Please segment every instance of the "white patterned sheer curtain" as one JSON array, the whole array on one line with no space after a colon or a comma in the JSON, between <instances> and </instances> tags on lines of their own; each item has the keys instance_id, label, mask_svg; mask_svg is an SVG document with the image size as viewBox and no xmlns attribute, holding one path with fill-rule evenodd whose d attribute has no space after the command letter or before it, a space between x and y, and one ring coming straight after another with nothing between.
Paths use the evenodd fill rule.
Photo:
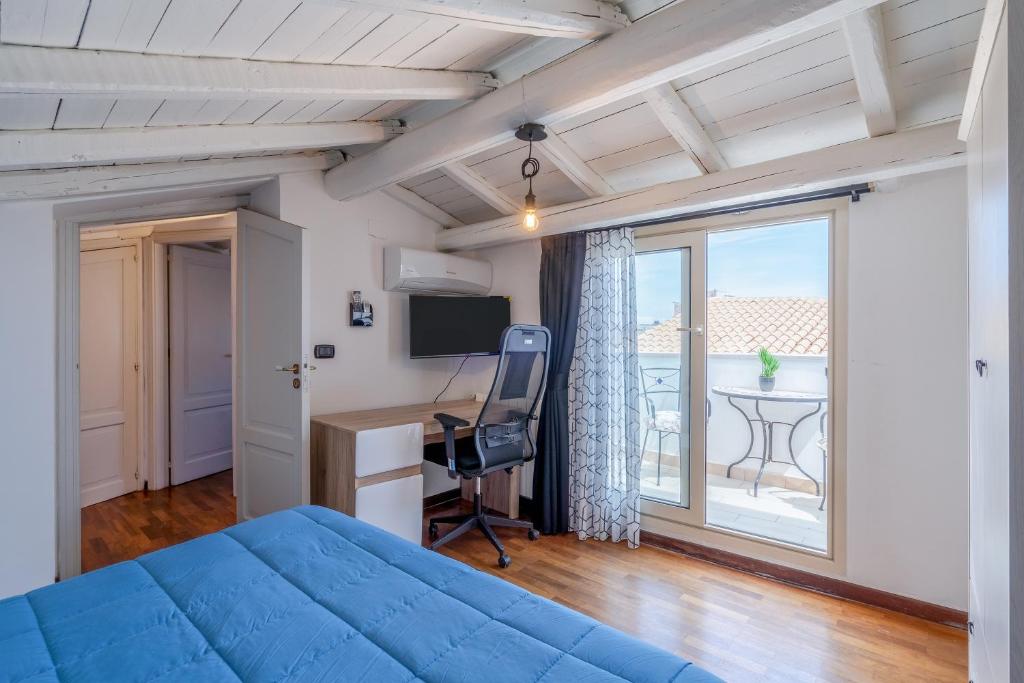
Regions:
<instances>
[{"instance_id":1,"label":"white patterned sheer curtain","mask_svg":"<svg viewBox=\"0 0 1024 683\"><path fill-rule=\"evenodd\" d=\"M640 453L639 364L637 347L634 239L632 229L623 228L589 233L587 239L578 328L569 380L569 475L570 527L581 539L626 540L630 548L639 543Z\"/></svg>"}]
</instances>

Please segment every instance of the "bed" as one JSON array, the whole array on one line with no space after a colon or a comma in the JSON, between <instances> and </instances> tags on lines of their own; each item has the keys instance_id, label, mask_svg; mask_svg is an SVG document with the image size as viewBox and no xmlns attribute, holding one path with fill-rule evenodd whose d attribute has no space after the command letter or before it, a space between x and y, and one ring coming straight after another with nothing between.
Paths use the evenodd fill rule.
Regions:
<instances>
[{"instance_id":1,"label":"bed","mask_svg":"<svg viewBox=\"0 0 1024 683\"><path fill-rule=\"evenodd\" d=\"M279 512L200 538L0 602L0 681L214 681L229 680L374 681L646 681L700 683L720 680L699 667L513 585L332 510L310 506Z\"/></svg>"}]
</instances>

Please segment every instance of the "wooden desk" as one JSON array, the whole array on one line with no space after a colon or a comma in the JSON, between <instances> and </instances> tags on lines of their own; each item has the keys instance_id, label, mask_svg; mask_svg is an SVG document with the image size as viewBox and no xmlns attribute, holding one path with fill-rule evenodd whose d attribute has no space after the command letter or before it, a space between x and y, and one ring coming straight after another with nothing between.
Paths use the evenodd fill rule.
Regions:
<instances>
[{"instance_id":1,"label":"wooden desk","mask_svg":"<svg viewBox=\"0 0 1024 683\"><path fill-rule=\"evenodd\" d=\"M356 432L419 422L423 424L423 444L444 443L443 427L432 417L437 413L447 413L471 422L471 426L456 429L456 438L470 436L473 431L472 425L478 418L483 403L469 399L347 412L312 417L311 446L313 451L321 452L327 448L327 442L334 433L343 442L353 441ZM514 518L519 517L519 500L521 467L515 467L511 475L501 471L490 474L483 481L484 505ZM311 492L324 491L323 482L315 481L321 468L316 466L322 455L313 454ZM472 500L472 481L462 480L462 498Z\"/></svg>"}]
</instances>

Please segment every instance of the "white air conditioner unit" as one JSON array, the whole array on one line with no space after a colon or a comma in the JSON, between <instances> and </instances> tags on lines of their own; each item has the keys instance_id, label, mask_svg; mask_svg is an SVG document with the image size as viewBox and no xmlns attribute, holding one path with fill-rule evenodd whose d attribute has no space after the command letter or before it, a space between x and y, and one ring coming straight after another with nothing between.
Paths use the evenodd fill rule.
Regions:
<instances>
[{"instance_id":1,"label":"white air conditioner unit","mask_svg":"<svg viewBox=\"0 0 1024 683\"><path fill-rule=\"evenodd\" d=\"M492 266L489 262L436 252L391 246L384 249L384 290L410 293L439 294L488 294L492 283Z\"/></svg>"}]
</instances>

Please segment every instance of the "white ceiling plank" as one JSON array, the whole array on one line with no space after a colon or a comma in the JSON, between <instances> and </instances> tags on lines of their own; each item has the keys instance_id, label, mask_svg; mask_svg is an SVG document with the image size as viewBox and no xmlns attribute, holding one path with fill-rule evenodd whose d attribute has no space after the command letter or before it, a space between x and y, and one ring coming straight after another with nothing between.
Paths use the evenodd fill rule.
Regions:
<instances>
[{"instance_id":1,"label":"white ceiling plank","mask_svg":"<svg viewBox=\"0 0 1024 683\"><path fill-rule=\"evenodd\" d=\"M298 62L331 63L387 19L389 14L352 6L347 13L331 25L325 25L325 28L314 41L302 49L296 58Z\"/></svg>"},{"instance_id":2,"label":"white ceiling plank","mask_svg":"<svg viewBox=\"0 0 1024 683\"><path fill-rule=\"evenodd\" d=\"M358 0L306 0L306 2L348 7L359 6L371 8L387 13L412 15L424 18L445 18L466 25L484 29L533 35L583 39L595 39L609 34L625 26L628 20L614 5L596 0Z\"/></svg>"},{"instance_id":3,"label":"white ceiling plank","mask_svg":"<svg viewBox=\"0 0 1024 683\"><path fill-rule=\"evenodd\" d=\"M91 0L78 47L88 49L104 49L140 52L144 50L166 10L171 0Z\"/></svg>"},{"instance_id":4,"label":"white ceiling plank","mask_svg":"<svg viewBox=\"0 0 1024 683\"><path fill-rule=\"evenodd\" d=\"M57 129L80 128L102 128L116 101L109 98L62 98L53 127Z\"/></svg>"},{"instance_id":5,"label":"white ceiling plank","mask_svg":"<svg viewBox=\"0 0 1024 683\"><path fill-rule=\"evenodd\" d=\"M302 3L266 40L251 57L255 59L275 61L295 61L302 51L309 46L328 29L336 24L351 11L340 7L332 7Z\"/></svg>"},{"instance_id":6,"label":"white ceiling plank","mask_svg":"<svg viewBox=\"0 0 1024 683\"><path fill-rule=\"evenodd\" d=\"M489 183L482 175L460 162L453 162L444 166L445 173L453 180L487 203L500 213L504 215L511 215L517 213L520 209L519 205L510 197L500 190Z\"/></svg>"},{"instance_id":7,"label":"white ceiling plank","mask_svg":"<svg viewBox=\"0 0 1024 683\"><path fill-rule=\"evenodd\" d=\"M433 121L367 155L355 158L327 173L326 188L334 199L344 200L394 184L510 140L515 128L525 117L546 125L642 92L673 79L804 32L834 22L855 11L878 4L879 0L688 0L661 11L654 21L640 21L586 48Z\"/></svg>"},{"instance_id":8,"label":"white ceiling plank","mask_svg":"<svg viewBox=\"0 0 1024 683\"><path fill-rule=\"evenodd\" d=\"M120 99L115 102L113 109L109 113L104 124L104 128L114 128L141 127L146 125L164 102L160 99Z\"/></svg>"},{"instance_id":9,"label":"white ceiling plank","mask_svg":"<svg viewBox=\"0 0 1024 683\"><path fill-rule=\"evenodd\" d=\"M439 38L452 30L458 25L454 22L443 19L428 19L417 28L387 49L376 55L369 63L378 66L402 66L405 61L426 47L436 42Z\"/></svg>"},{"instance_id":10,"label":"white ceiling plank","mask_svg":"<svg viewBox=\"0 0 1024 683\"><path fill-rule=\"evenodd\" d=\"M314 102L311 100L280 100L258 118L255 122L261 124L277 124L289 122L294 116L305 108L310 106ZM303 123L309 121L293 121L296 123Z\"/></svg>"},{"instance_id":11,"label":"white ceiling plank","mask_svg":"<svg viewBox=\"0 0 1024 683\"><path fill-rule=\"evenodd\" d=\"M60 97L39 95L26 96L18 95L0 95L0 130L18 130L38 128L44 128L49 129L55 121L60 102Z\"/></svg>"},{"instance_id":12,"label":"white ceiling plank","mask_svg":"<svg viewBox=\"0 0 1024 683\"><path fill-rule=\"evenodd\" d=\"M219 29L228 19L239 4L239 0L172 0L163 15L146 48L146 52L177 55L201 55L209 45Z\"/></svg>"},{"instance_id":13,"label":"white ceiling plank","mask_svg":"<svg viewBox=\"0 0 1024 683\"><path fill-rule=\"evenodd\" d=\"M981 31L967 89L964 107L961 117L958 135L961 140L966 140L970 134L981 96L986 75L1000 25L1003 19L1006 0L988 0L983 17Z\"/></svg>"},{"instance_id":14,"label":"white ceiling plank","mask_svg":"<svg viewBox=\"0 0 1024 683\"><path fill-rule=\"evenodd\" d=\"M956 123L947 123L875 138L868 138L784 158L648 188L539 210L540 233L524 233L517 218L504 218L445 231L436 236L436 246L442 250L474 249L547 235L609 227L642 220L660 219L733 206L738 203L767 200L962 165L966 162L965 145L956 139Z\"/></svg>"},{"instance_id":15,"label":"white ceiling plank","mask_svg":"<svg viewBox=\"0 0 1024 683\"><path fill-rule=\"evenodd\" d=\"M250 124L255 122L277 104L278 101L271 99L256 99L245 101L242 105L235 109L223 122L225 124Z\"/></svg>"},{"instance_id":16,"label":"white ceiling plank","mask_svg":"<svg viewBox=\"0 0 1024 683\"><path fill-rule=\"evenodd\" d=\"M51 198L195 185L243 179L271 179L281 174L323 170L337 163L337 156L333 154L288 155L194 162L177 162L146 164L135 164L35 171L14 171L0 172L0 201Z\"/></svg>"},{"instance_id":17,"label":"white ceiling plank","mask_svg":"<svg viewBox=\"0 0 1024 683\"><path fill-rule=\"evenodd\" d=\"M460 227L463 223L440 208L424 199L412 191L398 185L382 189L383 193L418 213L438 223L444 227Z\"/></svg>"},{"instance_id":18,"label":"white ceiling plank","mask_svg":"<svg viewBox=\"0 0 1024 683\"><path fill-rule=\"evenodd\" d=\"M333 63L337 64L366 65L370 64L380 55L404 40L408 36L414 32L427 21L424 17L405 15L393 15L388 17L338 56Z\"/></svg>"},{"instance_id":19,"label":"white ceiling plank","mask_svg":"<svg viewBox=\"0 0 1024 683\"><path fill-rule=\"evenodd\" d=\"M14 131L0 132L0 170L111 163L128 163L154 159L238 153L249 151L275 151L319 149L387 140L397 132L396 128L372 122L347 122L332 124L152 127L137 129L93 129L49 131Z\"/></svg>"},{"instance_id":20,"label":"white ceiling plank","mask_svg":"<svg viewBox=\"0 0 1024 683\"><path fill-rule=\"evenodd\" d=\"M881 9L877 5L842 19L843 33L846 41L869 135L873 137L893 133L896 129L896 109L889 79L889 69L887 56L888 48Z\"/></svg>"},{"instance_id":21,"label":"white ceiling plank","mask_svg":"<svg viewBox=\"0 0 1024 683\"><path fill-rule=\"evenodd\" d=\"M689 107L679 96L671 84L665 83L645 91L644 96L663 125L696 165L704 173L712 173L727 169L728 165L716 146Z\"/></svg>"},{"instance_id":22,"label":"white ceiling plank","mask_svg":"<svg viewBox=\"0 0 1024 683\"><path fill-rule=\"evenodd\" d=\"M560 170L581 190L589 197L596 197L615 193L614 190L604 178L587 164L581 157L552 130L548 130L546 139L536 144L544 156L549 160Z\"/></svg>"},{"instance_id":23,"label":"white ceiling plank","mask_svg":"<svg viewBox=\"0 0 1024 683\"><path fill-rule=\"evenodd\" d=\"M14 46L0 46L0 92L68 95L73 94L119 97L159 97L165 99L315 99L319 98L384 100L469 99L491 91L495 83L488 74L359 66L342 66L264 62L230 59L148 55L117 52Z\"/></svg>"},{"instance_id":24,"label":"white ceiling plank","mask_svg":"<svg viewBox=\"0 0 1024 683\"><path fill-rule=\"evenodd\" d=\"M248 58L264 43L299 5L299 0L242 0L217 32L203 52L204 56Z\"/></svg>"},{"instance_id":25,"label":"white ceiling plank","mask_svg":"<svg viewBox=\"0 0 1024 683\"><path fill-rule=\"evenodd\" d=\"M0 41L8 43L62 47L72 47L77 45L90 0L4 0L0 5Z\"/></svg>"}]
</instances>

